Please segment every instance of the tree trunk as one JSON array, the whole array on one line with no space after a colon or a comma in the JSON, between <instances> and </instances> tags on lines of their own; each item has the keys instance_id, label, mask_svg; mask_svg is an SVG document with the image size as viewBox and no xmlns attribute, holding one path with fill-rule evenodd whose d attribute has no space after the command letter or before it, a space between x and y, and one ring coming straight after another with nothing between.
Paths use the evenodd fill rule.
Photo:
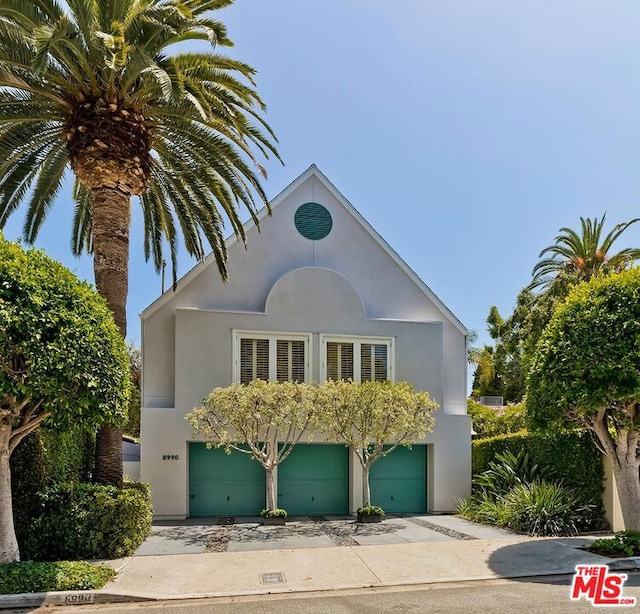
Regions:
<instances>
[{"instance_id":1,"label":"tree trunk","mask_svg":"<svg viewBox=\"0 0 640 614\"><path fill-rule=\"evenodd\" d=\"M19 551L14 528L12 504L11 479L9 445L9 440L11 432L11 424L5 428L5 425L0 425L0 564L8 563L19 560Z\"/></svg>"},{"instance_id":2,"label":"tree trunk","mask_svg":"<svg viewBox=\"0 0 640 614\"><path fill-rule=\"evenodd\" d=\"M93 477L95 482L119 487L122 485L123 475L122 438L123 430L119 428L104 426L99 429L96 436L95 465Z\"/></svg>"},{"instance_id":3,"label":"tree trunk","mask_svg":"<svg viewBox=\"0 0 640 614\"><path fill-rule=\"evenodd\" d=\"M123 338L126 338L127 329L126 314L126 305L128 290L129 231L130 217L130 196L116 188L99 187L91 190L93 210L92 215L94 274L96 287L100 295L105 298Z\"/></svg>"},{"instance_id":4,"label":"tree trunk","mask_svg":"<svg viewBox=\"0 0 640 614\"><path fill-rule=\"evenodd\" d=\"M622 514L626 530L640 531L640 482L638 465L635 459L628 458L623 454L622 459L619 454L612 458L612 463L620 504Z\"/></svg>"},{"instance_id":5,"label":"tree trunk","mask_svg":"<svg viewBox=\"0 0 640 614\"><path fill-rule=\"evenodd\" d=\"M126 320L126 306L128 287L129 234L130 212L130 195L114 187L97 187L90 190L93 205L92 222L94 257L94 274L97 291L105 298L123 338L126 338L127 327ZM97 434L94 479L100 483L121 486L123 477L122 460L122 430L107 426L100 428Z\"/></svg>"},{"instance_id":6,"label":"tree trunk","mask_svg":"<svg viewBox=\"0 0 640 614\"><path fill-rule=\"evenodd\" d=\"M268 468L265 470L266 476L267 498L267 502L266 509L276 509L277 507L275 488L274 476L274 472L273 468Z\"/></svg>"},{"instance_id":7,"label":"tree trunk","mask_svg":"<svg viewBox=\"0 0 640 614\"><path fill-rule=\"evenodd\" d=\"M370 498L370 490L369 479L370 467L367 465L363 465L362 470L363 506L371 505Z\"/></svg>"}]
</instances>

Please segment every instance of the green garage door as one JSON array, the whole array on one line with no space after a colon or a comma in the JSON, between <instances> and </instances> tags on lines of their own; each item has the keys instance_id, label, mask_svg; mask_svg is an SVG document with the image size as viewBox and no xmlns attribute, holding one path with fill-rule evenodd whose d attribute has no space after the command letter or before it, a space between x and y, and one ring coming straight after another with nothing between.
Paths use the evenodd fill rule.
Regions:
<instances>
[{"instance_id":1,"label":"green garage door","mask_svg":"<svg viewBox=\"0 0 640 614\"><path fill-rule=\"evenodd\" d=\"M234 451L228 456L223 449L207 449L204 443L190 443L189 456L190 516L206 516L221 515L225 516L248 515L257 515L265 506L265 473L261 465L247 454Z\"/></svg>"},{"instance_id":2,"label":"green garage door","mask_svg":"<svg viewBox=\"0 0 640 614\"><path fill-rule=\"evenodd\" d=\"M287 510L290 515L309 515L346 514L348 510L348 449L341 445L319 444L297 444L287 458L278 468L278 506Z\"/></svg>"},{"instance_id":3,"label":"green garage door","mask_svg":"<svg viewBox=\"0 0 640 614\"><path fill-rule=\"evenodd\" d=\"M370 470L370 487L372 504L381 506L386 512L405 513L423 513L427 512L426 471L427 467L426 446L422 445L414 445L410 450L402 446L397 448L387 456L375 462Z\"/></svg>"}]
</instances>

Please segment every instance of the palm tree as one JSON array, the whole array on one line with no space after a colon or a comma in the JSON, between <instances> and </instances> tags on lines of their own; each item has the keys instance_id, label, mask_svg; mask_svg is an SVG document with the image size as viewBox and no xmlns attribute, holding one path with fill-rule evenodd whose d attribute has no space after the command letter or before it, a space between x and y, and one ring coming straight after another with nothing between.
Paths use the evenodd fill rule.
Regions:
<instances>
[{"instance_id":1,"label":"palm tree","mask_svg":"<svg viewBox=\"0 0 640 614\"><path fill-rule=\"evenodd\" d=\"M529 289L541 288L548 289L555 280L562 280L566 282L587 281L600 272L605 273L619 271L625 268L634 261L640 258L640 249L628 248L609 256L612 245L628 227L637 222L640 218L636 218L628 222L618 224L601 240L606 214L600 219L580 218L581 226L580 234L572 229L564 227L560 229L560 233L555 239L555 243L540 252L539 257L547 256L535 265L532 272L533 278Z\"/></svg>"},{"instance_id":2,"label":"palm tree","mask_svg":"<svg viewBox=\"0 0 640 614\"><path fill-rule=\"evenodd\" d=\"M253 151L266 158L277 155L274 135L260 114L266 110L254 87L252 67L216 53L215 46L232 46L223 24L209 16L211 12L229 6L234 0L66 0L67 11L54 0L1 0L0 5L0 229L23 201L28 201L24 231L25 240L33 243L70 169L75 173L72 252L93 252L95 285L110 307L122 334L126 337L130 204L133 195L140 201L144 220L144 253L160 271L163 247L169 249L175 277L178 227L189 254L202 259L207 242L212 249L222 278L227 278L224 227L225 217L240 240L245 239L238 208L245 208L257 223L257 202L268 203L259 181L265 173ZM119 432L99 433L97 480L119 484L122 474ZM178 52L180 42L203 41L209 44L205 51Z\"/></svg>"}]
</instances>

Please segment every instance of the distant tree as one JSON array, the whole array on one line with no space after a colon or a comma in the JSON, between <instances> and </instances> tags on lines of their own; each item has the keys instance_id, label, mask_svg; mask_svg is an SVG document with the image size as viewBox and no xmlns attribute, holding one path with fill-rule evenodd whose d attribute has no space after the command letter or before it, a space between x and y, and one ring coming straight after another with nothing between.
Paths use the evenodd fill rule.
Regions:
<instances>
[{"instance_id":1,"label":"distant tree","mask_svg":"<svg viewBox=\"0 0 640 614\"><path fill-rule=\"evenodd\" d=\"M546 257L535 265L531 284L519 293L513 313L504 320L496 307L491 307L487 320L487 330L495 343L493 347L486 347L477 365L473 383L473 396L496 395L504 396L505 401L517 403L522 400L525 390L525 380L533 359L538 341L557 307L566 297L573 286L598 274L606 274L623 270L640 257L640 249L627 248L610 255L612 246L625 230L640 218L616 225L606 236L602 236L606 215L600 219L580 218L581 226L580 233L568 228L562 228L553 245L542 250L539 256Z\"/></svg>"},{"instance_id":2,"label":"distant tree","mask_svg":"<svg viewBox=\"0 0 640 614\"><path fill-rule=\"evenodd\" d=\"M486 353L476 369L473 384L473 394L475 398L485 395L501 395L507 403L518 403L523 399L526 385L526 376L531 365L538 341L557 307L565 298L576 282L575 276L565 271L559 273L547 287L545 291L536 294L529 288L525 288L518 294L514 310L508 318L503 319L496 306L492 307L487 318L487 329L495 343L485 347Z\"/></svg>"},{"instance_id":3,"label":"distant tree","mask_svg":"<svg viewBox=\"0 0 640 614\"><path fill-rule=\"evenodd\" d=\"M108 424L119 424L124 420L129 399L129 372L125 346L104 300L87 284L78 280L73 274L41 252L33 250L25 251L18 245L5 241L0 234L0 563L18 560L19 556L12 515L10 456L22 439L45 423L61 431L82 424L92 427Z\"/></svg>"},{"instance_id":4,"label":"distant tree","mask_svg":"<svg viewBox=\"0 0 640 614\"><path fill-rule=\"evenodd\" d=\"M142 357L140 349L131 344L127 345L127 351L129 359L129 368L131 389L131 393L128 411L128 419L123 429L124 433L136 438L140 436L141 404L141 375Z\"/></svg>"},{"instance_id":5,"label":"distant tree","mask_svg":"<svg viewBox=\"0 0 640 614\"><path fill-rule=\"evenodd\" d=\"M542 260L536 264L533 270L533 279L528 288L547 288L559 273L569 274L577 281L588 281L598 273L616 272L624 269L640 257L640 249L626 248L614 254L609 253L613 245L625 230L640 219L636 218L628 222L618 224L602 239L602 235L606 214L600 219L580 218L581 226L580 233L566 227L561 228L553 244L543 249L539 255Z\"/></svg>"},{"instance_id":6,"label":"distant tree","mask_svg":"<svg viewBox=\"0 0 640 614\"><path fill-rule=\"evenodd\" d=\"M225 448L228 454L233 450L250 455L264 467L266 475L267 496L266 508L271 510L277 508L277 502L273 473L275 468L283 462L303 436L309 436L309 429L316 415L315 388L307 384L288 382L279 383L255 380L247 384L236 384L223 388L215 388L203 402L202 407L194 410L185 416L193 428L194 436L204 438L208 447Z\"/></svg>"},{"instance_id":7,"label":"distant tree","mask_svg":"<svg viewBox=\"0 0 640 614\"><path fill-rule=\"evenodd\" d=\"M433 427L433 413L439 406L426 392L416 392L409 383L373 382L354 383L350 381L336 381L330 380L319 387L317 402L322 429L331 441L344 442L356 455L361 466L363 479L363 505L370 505L369 473L372 465L401 445L409 446L423 438Z\"/></svg>"},{"instance_id":8,"label":"distant tree","mask_svg":"<svg viewBox=\"0 0 640 614\"><path fill-rule=\"evenodd\" d=\"M475 345L478 339L478 333L474 330L470 330L467 335L467 359L469 364L478 364L483 350Z\"/></svg>"},{"instance_id":9,"label":"distant tree","mask_svg":"<svg viewBox=\"0 0 640 614\"><path fill-rule=\"evenodd\" d=\"M603 277L599 277L573 288L565 302L559 306L542 336L534 359L527 386L527 415L532 427L551 429L561 426L567 421L577 422L595 433L602 451L611 459L626 529L640 531L640 458L638 451L640 420L640 270L633 269Z\"/></svg>"},{"instance_id":10,"label":"distant tree","mask_svg":"<svg viewBox=\"0 0 640 614\"><path fill-rule=\"evenodd\" d=\"M525 428L525 408L522 403L508 406L503 408L488 407L477 402L469 398L467 405L467 412L471 418L473 428L477 439L485 438L505 434L515 433Z\"/></svg>"},{"instance_id":11,"label":"distant tree","mask_svg":"<svg viewBox=\"0 0 640 614\"><path fill-rule=\"evenodd\" d=\"M506 402L516 403L520 401L524 392L524 381L522 376L521 359L521 351L517 343L512 339L513 333L510 320L504 321L500 315L495 305L491 310L487 319L488 331L495 342L494 346L486 345L480 355L476 368L472 385L472 394L474 398L493 395L502 396Z\"/></svg>"}]
</instances>

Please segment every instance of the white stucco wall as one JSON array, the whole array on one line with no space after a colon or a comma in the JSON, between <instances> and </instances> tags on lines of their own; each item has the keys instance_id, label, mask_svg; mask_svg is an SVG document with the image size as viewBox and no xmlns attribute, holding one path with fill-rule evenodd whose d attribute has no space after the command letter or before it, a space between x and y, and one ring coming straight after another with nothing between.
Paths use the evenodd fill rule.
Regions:
<instances>
[{"instance_id":1,"label":"white stucco wall","mask_svg":"<svg viewBox=\"0 0 640 614\"><path fill-rule=\"evenodd\" d=\"M157 516L186 516L188 509L188 442L192 434L184 417L213 387L232 383L232 330L312 333L311 354L312 381L320 380L319 334L339 334L392 337L395 345L395 379L408 381L428 392L441 404L434 433L430 435L433 472L429 506L434 511L453 510L453 497L464 496L470 489L470 425L466 410L466 350L464 328L425 292L353 212L321 178L312 173L278 201L271 218L263 218L261 232L248 228L248 249L236 242L229 246L229 283L223 284L214 264L199 265L179 283L178 292L168 293L142 315L143 356L142 479L151 482ZM301 236L294 227L294 213L301 204L310 201L319 202L331 212L333 229L327 238L313 242Z\"/></svg>"}]
</instances>

